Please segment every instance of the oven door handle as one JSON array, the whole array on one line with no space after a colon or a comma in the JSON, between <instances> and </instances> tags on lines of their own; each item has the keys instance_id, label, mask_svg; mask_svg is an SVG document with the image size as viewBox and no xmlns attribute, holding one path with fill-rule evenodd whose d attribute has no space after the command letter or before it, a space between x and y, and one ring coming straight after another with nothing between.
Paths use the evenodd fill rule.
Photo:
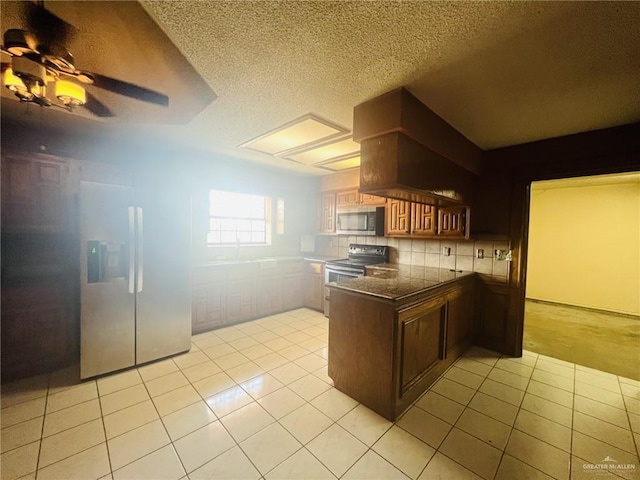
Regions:
<instances>
[{"instance_id":1,"label":"oven door handle","mask_svg":"<svg viewBox=\"0 0 640 480\"><path fill-rule=\"evenodd\" d=\"M329 272L339 273L352 274L360 275L364 275L364 271L358 269L348 268L349 267L344 268L340 267L325 265L325 270Z\"/></svg>"}]
</instances>

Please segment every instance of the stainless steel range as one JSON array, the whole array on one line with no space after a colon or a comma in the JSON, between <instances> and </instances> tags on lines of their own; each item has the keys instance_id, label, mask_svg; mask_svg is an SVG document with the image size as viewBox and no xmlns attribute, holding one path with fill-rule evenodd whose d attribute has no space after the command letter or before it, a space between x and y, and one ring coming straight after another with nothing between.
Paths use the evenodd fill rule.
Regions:
<instances>
[{"instance_id":1,"label":"stainless steel range","mask_svg":"<svg viewBox=\"0 0 640 480\"><path fill-rule=\"evenodd\" d=\"M342 259L327 261L325 265L325 283L334 282L349 278L354 278L366 275L366 266L371 265L389 262L389 246L358 244L350 244L348 248L348 258ZM329 317L330 303L330 292L329 288L325 287L325 295L324 310L325 316Z\"/></svg>"}]
</instances>

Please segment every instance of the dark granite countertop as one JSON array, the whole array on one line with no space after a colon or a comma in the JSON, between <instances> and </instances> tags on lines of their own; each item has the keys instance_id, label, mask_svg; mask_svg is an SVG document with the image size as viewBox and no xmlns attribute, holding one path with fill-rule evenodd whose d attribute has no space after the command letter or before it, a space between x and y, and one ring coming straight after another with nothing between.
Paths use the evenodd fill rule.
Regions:
<instances>
[{"instance_id":1,"label":"dark granite countertop","mask_svg":"<svg viewBox=\"0 0 640 480\"><path fill-rule=\"evenodd\" d=\"M194 267L210 267L242 264L255 263L265 264L272 263L288 263L302 261L320 262L325 263L326 261L338 259L334 257L307 252L304 252L299 255L275 257L249 258L243 259L227 258L216 260L205 261L195 264Z\"/></svg>"},{"instance_id":2,"label":"dark granite countertop","mask_svg":"<svg viewBox=\"0 0 640 480\"><path fill-rule=\"evenodd\" d=\"M360 293L395 301L400 300L455 281L474 274L474 272L466 271L454 271L447 269L391 264L380 264L368 269L371 274L367 276L347 279L336 282L328 283L329 287Z\"/></svg>"}]
</instances>

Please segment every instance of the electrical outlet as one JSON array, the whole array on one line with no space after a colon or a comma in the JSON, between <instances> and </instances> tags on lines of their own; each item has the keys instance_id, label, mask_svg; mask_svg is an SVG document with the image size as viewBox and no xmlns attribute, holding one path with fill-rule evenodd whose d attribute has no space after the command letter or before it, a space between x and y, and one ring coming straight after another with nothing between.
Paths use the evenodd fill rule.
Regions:
<instances>
[{"instance_id":1,"label":"electrical outlet","mask_svg":"<svg viewBox=\"0 0 640 480\"><path fill-rule=\"evenodd\" d=\"M483 259L484 257L484 249L477 249L476 253L476 257L479 259Z\"/></svg>"},{"instance_id":2,"label":"electrical outlet","mask_svg":"<svg viewBox=\"0 0 640 480\"><path fill-rule=\"evenodd\" d=\"M512 251L510 250L502 250L496 249L494 253L495 253L495 259L497 260L504 261L508 261L508 262L512 261Z\"/></svg>"},{"instance_id":3,"label":"electrical outlet","mask_svg":"<svg viewBox=\"0 0 640 480\"><path fill-rule=\"evenodd\" d=\"M443 247L442 250L442 255L445 256L450 256L451 247Z\"/></svg>"}]
</instances>

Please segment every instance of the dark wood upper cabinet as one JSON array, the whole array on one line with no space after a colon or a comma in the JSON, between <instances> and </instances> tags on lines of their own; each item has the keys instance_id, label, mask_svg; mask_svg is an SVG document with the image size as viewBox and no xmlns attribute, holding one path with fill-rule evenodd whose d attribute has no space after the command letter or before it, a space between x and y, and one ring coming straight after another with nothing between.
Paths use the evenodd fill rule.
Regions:
<instances>
[{"instance_id":1,"label":"dark wood upper cabinet","mask_svg":"<svg viewBox=\"0 0 640 480\"><path fill-rule=\"evenodd\" d=\"M357 189L349 189L351 190L340 191L336 192L336 208L347 207L356 207L360 204L359 194Z\"/></svg>"},{"instance_id":2,"label":"dark wood upper cabinet","mask_svg":"<svg viewBox=\"0 0 640 480\"><path fill-rule=\"evenodd\" d=\"M411 206L412 234L417 235L431 236L436 234L436 208L430 205L412 203Z\"/></svg>"},{"instance_id":3,"label":"dark wood upper cabinet","mask_svg":"<svg viewBox=\"0 0 640 480\"><path fill-rule=\"evenodd\" d=\"M429 205L393 199L388 199L386 209L385 235L391 237L418 237L435 238L441 236L456 238L469 238L468 216L469 207L436 207Z\"/></svg>"},{"instance_id":4,"label":"dark wood upper cabinet","mask_svg":"<svg viewBox=\"0 0 640 480\"><path fill-rule=\"evenodd\" d=\"M466 207L446 207L438 209L437 233L439 236L456 237L464 237L468 238L469 230L469 209Z\"/></svg>"},{"instance_id":5,"label":"dark wood upper cabinet","mask_svg":"<svg viewBox=\"0 0 640 480\"><path fill-rule=\"evenodd\" d=\"M386 208L385 231L385 236L403 236L409 234L411 230L411 215L410 202L393 199L388 199Z\"/></svg>"},{"instance_id":6,"label":"dark wood upper cabinet","mask_svg":"<svg viewBox=\"0 0 640 480\"><path fill-rule=\"evenodd\" d=\"M360 194L357 188L352 188L352 189L336 192L336 209L342 208L366 206L384 206L386 203L386 198L369 194Z\"/></svg>"},{"instance_id":7,"label":"dark wood upper cabinet","mask_svg":"<svg viewBox=\"0 0 640 480\"><path fill-rule=\"evenodd\" d=\"M319 204L319 233L335 233L336 229L336 196L335 192L325 192L320 194Z\"/></svg>"},{"instance_id":8,"label":"dark wood upper cabinet","mask_svg":"<svg viewBox=\"0 0 640 480\"><path fill-rule=\"evenodd\" d=\"M67 206L70 193L66 188L65 161L53 157L41 155L2 154L2 228L4 232L61 233L70 230L70 213Z\"/></svg>"}]
</instances>

